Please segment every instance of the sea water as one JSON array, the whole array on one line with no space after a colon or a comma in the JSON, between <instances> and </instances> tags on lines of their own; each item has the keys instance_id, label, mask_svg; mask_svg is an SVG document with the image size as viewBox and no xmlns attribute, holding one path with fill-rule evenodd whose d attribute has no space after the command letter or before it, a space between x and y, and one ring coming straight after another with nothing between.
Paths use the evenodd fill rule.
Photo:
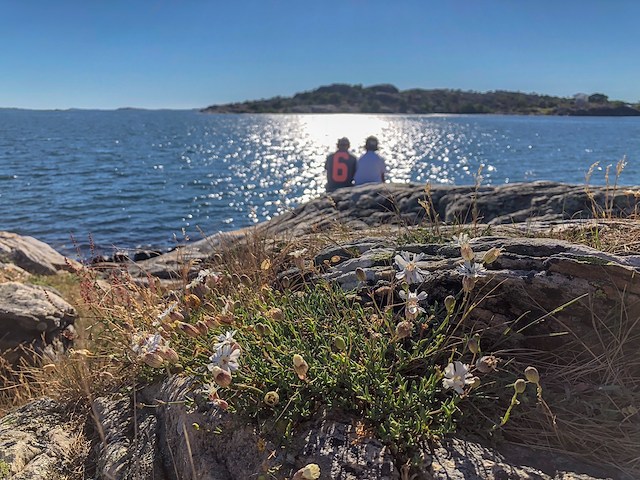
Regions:
<instances>
[{"instance_id":1,"label":"sea water","mask_svg":"<svg viewBox=\"0 0 640 480\"><path fill-rule=\"evenodd\" d=\"M467 115L210 115L192 111L154 111L132 110L102 111L37 111L0 109L0 229L37 237L64 253L87 252L89 243L108 253L114 249L171 248L188 238L193 239L262 222L324 193L324 161L339 137L348 136L355 154L362 155L364 140L369 134L379 137L381 155L387 159L389 181L458 185L480 184L493 185L542 179L584 185L586 174L596 162L589 183L602 186L610 165L609 182L615 179L615 165L625 157L627 164L619 181L623 186L640 184L640 118Z\"/></svg>"}]
</instances>

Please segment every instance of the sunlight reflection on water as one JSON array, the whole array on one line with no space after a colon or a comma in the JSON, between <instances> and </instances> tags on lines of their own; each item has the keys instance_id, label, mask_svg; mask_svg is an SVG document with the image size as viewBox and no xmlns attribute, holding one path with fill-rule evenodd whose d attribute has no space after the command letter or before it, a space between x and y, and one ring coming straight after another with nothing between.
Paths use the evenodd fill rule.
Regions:
<instances>
[{"instance_id":1,"label":"sunlight reflection on water","mask_svg":"<svg viewBox=\"0 0 640 480\"><path fill-rule=\"evenodd\" d=\"M380 140L380 153L387 161L389 181L443 184L472 185L481 166L483 185L539 180L549 180L580 184L593 161L603 162L592 178L592 184L603 184L603 169L627 155L629 161L620 184L640 184L640 119L437 115L206 115L185 111L68 111L62 112L0 111L0 143L0 202L4 208L1 228L36 236L64 251L74 250L68 241L72 232L81 242L91 235L96 243L123 247L144 244L159 246L173 245L186 234L192 237L244 227L270 218L324 193L325 183L324 161L340 137L349 137L354 155L361 156L366 136L375 135Z\"/></svg>"}]
</instances>

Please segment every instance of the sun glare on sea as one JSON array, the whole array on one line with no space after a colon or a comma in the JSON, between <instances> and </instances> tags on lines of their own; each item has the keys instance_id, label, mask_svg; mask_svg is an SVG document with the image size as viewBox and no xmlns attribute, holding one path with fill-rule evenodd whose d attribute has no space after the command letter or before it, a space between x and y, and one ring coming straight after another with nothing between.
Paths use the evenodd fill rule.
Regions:
<instances>
[{"instance_id":1,"label":"sun glare on sea","mask_svg":"<svg viewBox=\"0 0 640 480\"><path fill-rule=\"evenodd\" d=\"M388 120L382 117L366 115L348 114L334 114L326 115L313 115L301 117L300 122L302 128L309 136L312 141L320 146L331 149L334 148L339 138L345 137L349 138L352 150L360 150L364 145L366 137L372 135L380 137L389 124Z\"/></svg>"}]
</instances>

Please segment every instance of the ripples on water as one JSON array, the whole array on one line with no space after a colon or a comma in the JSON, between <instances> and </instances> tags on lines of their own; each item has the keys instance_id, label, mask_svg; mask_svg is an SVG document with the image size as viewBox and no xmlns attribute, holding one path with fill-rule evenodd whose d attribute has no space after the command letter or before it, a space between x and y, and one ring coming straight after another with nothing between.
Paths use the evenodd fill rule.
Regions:
<instances>
[{"instance_id":1,"label":"ripples on water","mask_svg":"<svg viewBox=\"0 0 640 480\"><path fill-rule=\"evenodd\" d=\"M92 239L102 248L129 248L145 246L168 247L182 241L186 235L192 238L262 222L285 210L324 193L324 157L334 148L338 137L349 136L355 154L361 154L365 136L376 135L380 139L381 153L387 160L390 181L472 185L480 169L483 185L536 180L551 180L582 184L589 166L598 160L603 168L627 155L629 162L621 179L624 184L639 184L640 118L598 118L473 116L279 115L206 115L188 111L30 111L0 110L0 229L36 236L64 252L74 249L71 234L82 248ZM596 171L590 183L603 184L605 173Z\"/></svg>"}]
</instances>

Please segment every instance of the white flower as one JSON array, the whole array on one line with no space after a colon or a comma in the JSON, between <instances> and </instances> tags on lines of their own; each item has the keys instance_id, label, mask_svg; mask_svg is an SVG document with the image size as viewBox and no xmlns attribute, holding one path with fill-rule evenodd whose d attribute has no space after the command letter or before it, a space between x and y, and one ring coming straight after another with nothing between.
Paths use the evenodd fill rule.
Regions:
<instances>
[{"instance_id":1,"label":"white flower","mask_svg":"<svg viewBox=\"0 0 640 480\"><path fill-rule=\"evenodd\" d=\"M136 354L140 356L144 355L148 353L155 353L160 346L164 344L164 340L162 336L158 333L146 336L145 338L143 335L138 334L134 336L132 344L132 349Z\"/></svg>"},{"instance_id":2,"label":"white flower","mask_svg":"<svg viewBox=\"0 0 640 480\"><path fill-rule=\"evenodd\" d=\"M239 348L235 348L231 345L225 344L214 353L210 358L210 364L208 364L208 370L213 371L214 367L218 367L229 372L235 372L239 367L238 361L241 351Z\"/></svg>"},{"instance_id":3,"label":"white flower","mask_svg":"<svg viewBox=\"0 0 640 480\"><path fill-rule=\"evenodd\" d=\"M220 274L220 272L217 272L211 269L203 269L199 271L197 276L188 284L186 288L189 289L195 288L198 285L203 283L210 277L218 277Z\"/></svg>"},{"instance_id":4,"label":"white flower","mask_svg":"<svg viewBox=\"0 0 640 480\"><path fill-rule=\"evenodd\" d=\"M463 394L465 385L473 384L475 382L475 378L469 371L469 366L458 361L451 363L449 363L445 369L445 377L443 380L443 385L445 389L453 388L458 394Z\"/></svg>"},{"instance_id":5,"label":"white flower","mask_svg":"<svg viewBox=\"0 0 640 480\"><path fill-rule=\"evenodd\" d=\"M237 343L234 338L235 333L236 335L236 330L231 330L217 336L218 342L215 343L212 349L216 351L227 345L233 346L238 344Z\"/></svg>"},{"instance_id":6,"label":"white flower","mask_svg":"<svg viewBox=\"0 0 640 480\"><path fill-rule=\"evenodd\" d=\"M293 257L293 259L294 263L299 270L304 270L304 259L303 257L307 251L307 250L308 249L304 248L303 249L299 249L289 253L289 256Z\"/></svg>"},{"instance_id":7,"label":"white flower","mask_svg":"<svg viewBox=\"0 0 640 480\"><path fill-rule=\"evenodd\" d=\"M486 269L480 264L473 261L465 260L463 264L458 267L458 273L466 277L472 278L476 278L482 276L486 273Z\"/></svg>"},{"instance_id":8,"label":"white flower","mask_svg":"<svg viewBox=\"0 0 640 480\"><path fill-rule=\"evenodd\" d=\"M452 240L456 246L461 246L468 243L469 241L469 236L467 233L463 233L461 232L458 236L454 235L452 236Z\"/></svg>"},{"instance_id":9,"label":"white flower","mask_svg":"<svg viewBox=\"0 0 640 480\"><path fill-rule=\"evenodd\" d=\"M157 319L158 320L153 322L153 326L157 326L161 324L167 316L168 316L175 310L178 305L178 301L174 301L176 302L171 303L165 310L158 315Z\"/></svg>"},{"instance_id":10,"label":"white flower","mask_svg":"<svg viewBox=\"0 0 640 480\"><path fill-rule=\"evenodd\" d=\"M421 307L418 302L426 300L427 296L427 292L422 292L418 293L409 291L407 294L404 290L399 291L399 295L405 302L405 314L406 318L412 320L416 318L419 313L423 313L426 311Z\"/></svg>"},{"instance_id":11,"label":"white flower","mask_svg":"<svg viewBox=\"0 0 640 480\"><path fill-rule=\"evenodd\" d=\"M424 279L423 275L427 275L428 272L422 270L417 264L424 256L424 254L414 254L407 252L403 252L400 254L395 256L394 260L400 271L396 275L396 279L401 280L405 280L408 284L421 283Z\"/></svg>"},{"instance_id":12,"label":"white flower","mask_svg":"<svg viewBox=\"0 0 640 480\"><path fill-rule=\"evenodd\" d=\"M303 248L291 252L290 251L289 256L292 256L294 258L300 258L307 252L307 248Z\"/></svg>"},{"instance_id":13,"label":"white flower","mask_svg":"<svg viewBox=\"0 0 640 480\"><path fill-rule=\"evenodd\" d=\"M203 392L207 397L209 400L213 400L219 398L218 393L218 385L214 382L210 382L204 385L203 386Z\"/></svg>"}]
</instances>

